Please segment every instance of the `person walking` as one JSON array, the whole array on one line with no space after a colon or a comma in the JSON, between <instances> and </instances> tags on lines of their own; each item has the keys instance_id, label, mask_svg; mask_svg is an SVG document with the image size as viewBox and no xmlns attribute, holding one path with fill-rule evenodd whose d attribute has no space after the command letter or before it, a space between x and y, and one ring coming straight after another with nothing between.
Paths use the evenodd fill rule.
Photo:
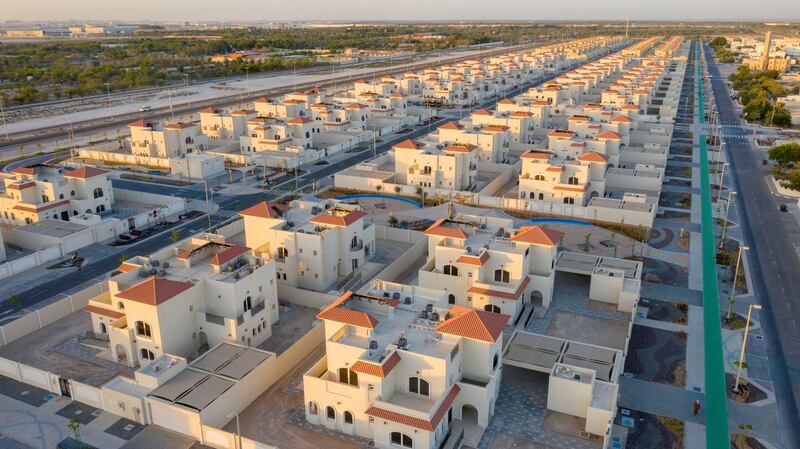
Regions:
<instances>
[{"instance_id":1,"label":"person walking","mask_svg":"<svg viewBox=\"0 0 800 449\"><path fill-rule=\"evenodd\" d=\"M700 400L698 399L697 401L696 399L693 405L693 415L695 416L699 413L701 406Z\"/></svg>"}]
</instances>

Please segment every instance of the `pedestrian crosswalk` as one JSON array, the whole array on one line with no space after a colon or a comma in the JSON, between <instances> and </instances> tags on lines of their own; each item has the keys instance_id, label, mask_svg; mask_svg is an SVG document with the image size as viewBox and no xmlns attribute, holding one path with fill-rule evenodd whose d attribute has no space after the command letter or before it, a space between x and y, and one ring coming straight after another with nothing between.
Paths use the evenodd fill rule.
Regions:
<instances>
[{"instance_id":1,"label":"pedestrian crosswalk","mask_svg":"<svg viewBox=\"0 0 800 449\"><path fill-rule=\"evenodd\" d=\"M235 217L238 216L238 212L233 210L221 209L211 214L212 219L213 218L218 218L222 220L220 221L224 221Z\"/></svg>"}]
</instances>

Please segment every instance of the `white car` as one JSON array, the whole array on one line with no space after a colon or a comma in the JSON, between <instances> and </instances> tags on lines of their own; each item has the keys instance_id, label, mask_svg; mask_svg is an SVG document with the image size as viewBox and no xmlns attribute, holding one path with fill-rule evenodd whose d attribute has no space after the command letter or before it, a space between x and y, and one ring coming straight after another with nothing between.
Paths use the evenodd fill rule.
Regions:
<instances>
[{"instance_id":1,"label":"white car","mask_svg":"<svg viewBox=\"0 0 800 449\"><path fill-rule=\"evenodd\" d=\"M139 110L141 112L147 112L151 111L152 107L150 106L142 106L144 107L140 107Z\"/></svg>"}]
</instances>

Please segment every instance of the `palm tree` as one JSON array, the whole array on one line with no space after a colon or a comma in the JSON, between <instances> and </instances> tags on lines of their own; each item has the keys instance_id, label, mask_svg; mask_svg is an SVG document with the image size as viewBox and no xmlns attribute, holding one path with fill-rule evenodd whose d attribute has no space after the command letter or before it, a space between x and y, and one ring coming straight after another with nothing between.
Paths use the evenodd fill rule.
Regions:
<instances>
[{"instance_id":1,"label":"palm tree","mask_svg":"<svg viewBox=\"0 0 800 449\"><path fill-rule=\"evenodd\" d=\"M68 425L69 429L73 430L76 440L81 441L79 428L81 424L78 420L74 419L73 419L69 421Z\"/></svg>"},{"instance_id":2,"label":"palm tree","mask_svg":"<svg viewBox=\"0 0 800 449\"><path fill-rule=\"evenodd\" d=\"M172 242L176 242L179 240L180 240L181 235L180 231L176 230L173 230L170 235L170 240L171 238Z\"/></svg>"}]
</instances>

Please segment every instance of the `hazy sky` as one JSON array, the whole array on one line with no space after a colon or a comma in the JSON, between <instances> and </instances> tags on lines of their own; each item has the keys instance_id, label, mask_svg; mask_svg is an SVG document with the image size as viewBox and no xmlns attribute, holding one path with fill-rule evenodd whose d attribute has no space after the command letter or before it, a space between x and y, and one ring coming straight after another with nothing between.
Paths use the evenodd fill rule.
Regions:
<instances>
[{"instance_id":1,"label":"hazy sky","mask_svg":"<svg viewBox=\"0 0 800 449\"><path fill-rule=\"evenodd\" d=\"M718 20L741 19L800 19L800 2L796 0L571 0L564 1L518 0L312 0L24 0L0 0L0 21L8 19L39 20L90 19L143 20L448 20L513 19L564 19L568 20L639 19L669 20L674 19L714 19Z\"/></svg>"}]
</instances>

